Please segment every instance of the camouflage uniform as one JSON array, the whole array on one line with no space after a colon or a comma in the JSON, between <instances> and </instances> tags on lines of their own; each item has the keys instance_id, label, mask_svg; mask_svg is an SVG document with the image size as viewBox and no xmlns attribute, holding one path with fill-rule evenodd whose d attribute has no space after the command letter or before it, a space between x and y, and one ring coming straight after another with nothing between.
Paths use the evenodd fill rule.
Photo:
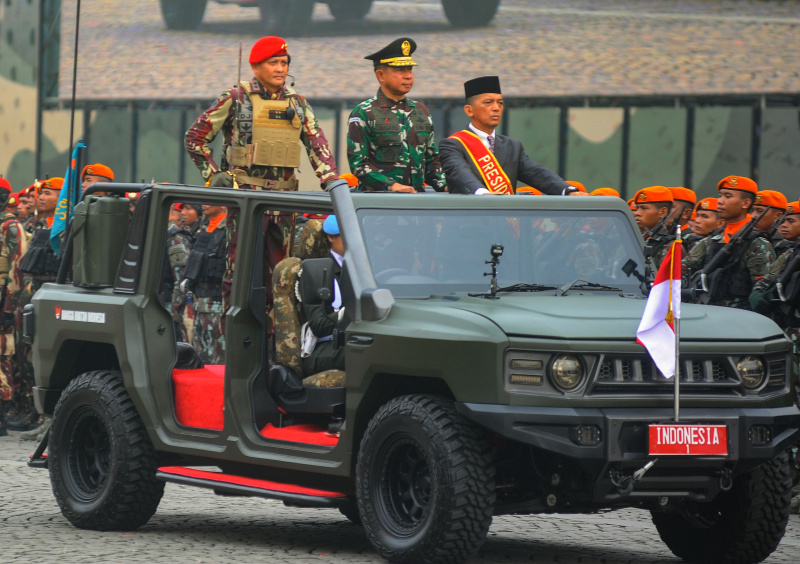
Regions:
<instances>
[{"instance_id":1,"label":"camouflage uniform","mask_svg":"<svg viewBox=\"0 0 800 564\"><path fill-rule=\"evenodd\" d=\"M751 295L751 304L756 301L755 310L770 317L779 325L794 344L794 354L800 354L800 308L777 300L777 293L773 293L773 288L782 275L784 270L794 254L793 252L783 252L770 266L765 276L754 284L753 291ZM760 298L770 296L774 301L761 300L752 300L756 295Z\"/></svg>"},{"instance_id":2,"label":"camouflage uniform","mask_svg":"<svg viewBox=\"0 0 800 564\"><path fill-rule=\"evenodd\" d=\"M423 104L407 98L399 101L391 100L379 89L376 96L357 105L350 114L347 142L347 151L350 168L364 189L371 191L387 191L394 182L414 187L418 192L423 190L425 182L437 191L445 191L446 182L439 158L432 118L427 107Z\"/></svg>"},{"instance_id":3,"label":"camouflage uniform","mask_svg":"<svg viewBox=\"0 0 800 564\"><path fill-rule=\"evenodd\" d=\"M653 266L653 273L657 272L661 264L668 253L671 247L672 242L675 240L675 235L669 235L662 233L651 238L646 244L654 249L652 257L651 258Z\"/></svg>"},{"instance_id":4,"label":"camouflage uniform","mask_svg":"<svg viewBox=\"0 0 800 564\"><path fill-rule=\"evenodd\" d=\"M770 242L763 238L756 236L740 245L739 250L734 252L727 264L721 267L728 270L722 280L723 288L709 301L709 305L718 305L743 309L750 309L749 296L756 283L765 276L775 260L775 253ZM704 266L724 245L724 232L719 232L704 238L694 246L689 256L685 257L682 262L684 288L689 288L692 276L701 270Z\"/></svg>"},{"instance_id":5,"label":"camouflage uniform","mask_svg":"<svg viewBox=\"0 0 800 564\"><path fill-rule=\"evenodd\" d=\"M792 250L795 246L795 242L784 239L780 239L773 242L773 247L775 251L776 257L779 257L786 252Z\"/></svg>"},{"instance_id":6,"label":"camouflage uniform","mask_svg":"<svg viewBox=\"0 0 800 564\"><path fill-rule=\"evenodd\" d=\"M226 254L226 223L224 219L212 232L202 231L197 234L194 245L184 270L184 275L193 294L192 305L194 312L194 319L192 345L205 364L223 364L225 360L225 339L223 322L222 281L225 270Z\"/></svg>"},{"instance_id":7,"label":"camouflage uniform","mask_svg":"<svg viewBox=\"0 0 800 564\"><path fill-rule=\"evenodd\" d=\"M228 158L229 146L244 147L252 140L252 126L253 105L249 95L235 86L221 94L215 102L202 114L196 120L186 133L185 147L190 157L201 172L203 179L208 180L216 172L232 170ZM326 138L308 102L292 88L287 86L278 93L269 92L253 77L248 84L251 92L269 100L284 100L288 97L296 96L304 114L300 139L304 144L313 168L323 186L328 181L338 178L337 168ZM295 169L288 167L273 167L254 166L243 168L247 176L271 180L289 180L294 177ZM223 134L223 149L219 167L215 162L209 145L221 130ZM235 100L239 100L241 108L238 124L238 131L234 131L236 107ZM239 182L241 187L252 187L245 182ZM261 187L251 186L257 189Z\"/></svg>"},{"instance_id":8,"label":"camouflage uniform","mask_svg":"<svg viewBox=\"0 0 800 564\"><path fill-rule=\"evenodd\" d=\"M192 309L192 303L187 304L187 295L180 290L180 284L183 280L185 270L191 250L193 237L190 233L175 226L168 228L166 243L166 261L165 268L169 269L165 276L165 285L162 300L170 314L175 324L178 341L191 342L191 335L185 323L186 309ZM194 319L193 309L190 315Z\"/></svg>"},{"instance_id":9,"label":"camouflage uniform","mask_svg":"<svg viewBox=\"0 0 800 564\"><path fill-rule=\"evenodd\" d=\"M12 391L17 408L21 411L33 410L32 394L33 373L30 367L29 347L23 344L21 337L22 292L25 282L19 268L21 260L27 250L28 241L22 225L13 213L5 211L0 218L0 281L5 297L0 318L0 400L5 401L12 399Z\"/></svg>"}]
</instances>

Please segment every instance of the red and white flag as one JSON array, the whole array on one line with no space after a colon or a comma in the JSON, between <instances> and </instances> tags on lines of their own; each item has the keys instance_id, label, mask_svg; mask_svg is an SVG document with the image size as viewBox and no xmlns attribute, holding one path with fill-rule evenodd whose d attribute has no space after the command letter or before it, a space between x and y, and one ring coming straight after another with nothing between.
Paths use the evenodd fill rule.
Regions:
<instances>
[{"instance_id":1,"label":"red and white flag","mask_svg":"<svg viewBox=\"0 0 800 564\"><path fill-rule=\"evenodd\" d=\"M675 376L676 360L676 335L673 322L680 319L681 287L681 251L682 243L679 239L673 242L668 253L659 268L645 306L644 313L636 334L638 343L645 347L659 370L667 379Z\"/></svg>"}]
</instances>

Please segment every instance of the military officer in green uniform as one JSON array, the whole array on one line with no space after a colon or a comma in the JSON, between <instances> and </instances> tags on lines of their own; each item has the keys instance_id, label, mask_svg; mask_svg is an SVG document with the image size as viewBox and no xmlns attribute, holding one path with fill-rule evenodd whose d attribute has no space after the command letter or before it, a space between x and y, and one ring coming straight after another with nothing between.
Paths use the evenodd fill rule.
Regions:
<instances>
[{"instance_id":1,"label":"military officer in green uniform","mask_svg":"<svg viewBox=\"0 0 800 564\"><path fill-rule=\"evenodd\" d=\"M363 190L376 191L421 192L426 184L438 191L446 191L446 182L439 158L432 117L426 105L406 97L414 83L413 67L417 65L411 56L417 47L414 39L400 38L365 58L372 61L380 88L375 96L357 105L350 114L347 141L348 164Z\"/></svg>"}]
</instances>

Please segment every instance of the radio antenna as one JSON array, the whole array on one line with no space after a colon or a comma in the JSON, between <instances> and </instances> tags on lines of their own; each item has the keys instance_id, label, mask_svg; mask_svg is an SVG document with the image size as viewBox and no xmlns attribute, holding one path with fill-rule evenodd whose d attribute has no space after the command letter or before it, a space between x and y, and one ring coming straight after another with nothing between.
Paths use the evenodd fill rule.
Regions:
<instances>
[{"instance_id":1,"label":"radio antenna","mask_svg":"<svg viewBox=\"0 0 800 564\"><path fill-rule=\"evenodd\" d=\"M68 160L68 169L70 169L72 165L72 152L74 144L74 126L75 114L76 90L78 55L79 27L81 4L81 0L77 0L77 5L75 31L74 56L71 107L70 132L70 138L69 147L67 152Z\"/></svg>"}]
</instances>

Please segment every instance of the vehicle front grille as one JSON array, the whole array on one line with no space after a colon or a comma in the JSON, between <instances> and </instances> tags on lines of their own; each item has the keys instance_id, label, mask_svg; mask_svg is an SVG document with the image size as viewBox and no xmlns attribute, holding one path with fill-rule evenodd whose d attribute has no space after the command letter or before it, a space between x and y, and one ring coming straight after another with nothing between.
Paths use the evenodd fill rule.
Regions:
<instances>
[{"instance_id":1,"label":"vehicle front grille","mask_svg":"<svg viewBox=\"0 0 800 564\"><path fill-rule=\"evenodd\" d=\"M648 356L623 356L605 355L598 366L595 383L589 394L598 395L618 392L635 388L643 390L670 391L674 386L673 379L665 379ZM741 383L735 368L726 357L707 359L681 358L680 369L680 384L687 393L713 390L728 395L742 395ZM772 364L770 362L770 377L774 375ZM785 372L781 362L777 360L776 364Z\"/></svg>"}]
</instances>

